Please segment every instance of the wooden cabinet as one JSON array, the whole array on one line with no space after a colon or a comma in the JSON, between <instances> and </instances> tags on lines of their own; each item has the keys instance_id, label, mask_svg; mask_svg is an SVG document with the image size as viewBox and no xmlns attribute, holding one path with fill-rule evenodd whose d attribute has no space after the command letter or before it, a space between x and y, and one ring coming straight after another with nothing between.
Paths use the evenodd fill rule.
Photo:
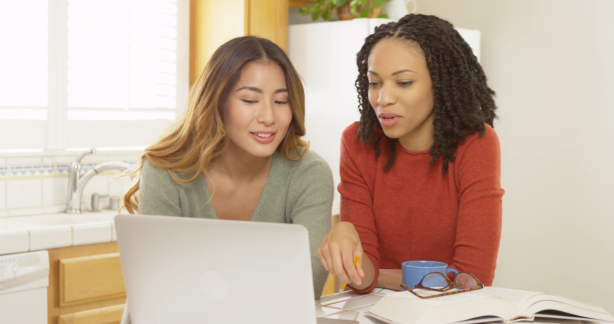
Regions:
<instances>
[{"instance_id":1,"label":"wooden cabinet","mask_svg":"<svg viewBox=\"0 0 614 324\"><path fill-rule=\"evenodd\" d=\"M59 305L62 307L125 296L125 290L122 278L122 274L119 253L109 253L82 257L59 259Z\"/></svg>"},{"instance_id":2,"label":"wooden cabinet","mask_svg":"<svg viewBox=\"0 0 614 324\"><path fill-rule=\"evenodd\" d=\"M98 308L91 310L83 311L64 315L60 315L58 319L58 324L82 324L119 323L121 320L125 306L125 303L120 305Z\"/></svg>"},{"instance_id":3,"label":"wooden cabinet","mask_svg":"<svg viewBox=\"0 0 614 324\"><path fill-rule=\"evenodd\" d=\"M283 49L287 54L288 46L288 0L245 0L245 35L256 35L271 40Z\"/></svg>"},{"instance_id":4,"label":"wooden cabinet","mask_svg":"<svg viewBox=\"0 0 614 324\"><path fill-rule=\"evenodd\" d=\"M269 39L286 51L288 46L288 6L299 6L305 4L313 3L313 0L294 1L282 0L190 0L190 75L189 84L193 85L202 72L206 64L216 49L225 42L233 38L245 35L257 35Z\"/></svg>"},{"instance_id":5,"label":"wooden cabinet","mask_svg":"<svg viewBox=\"0 0 614 324\"><path fill-rule=\"evenodd\" d=\"M125 305L126 298L120 261L116 242L105 243L61 248L49 250L50 268L48 294L48 324L103 324L120 323Z\"/></svg>"}]
</instances>

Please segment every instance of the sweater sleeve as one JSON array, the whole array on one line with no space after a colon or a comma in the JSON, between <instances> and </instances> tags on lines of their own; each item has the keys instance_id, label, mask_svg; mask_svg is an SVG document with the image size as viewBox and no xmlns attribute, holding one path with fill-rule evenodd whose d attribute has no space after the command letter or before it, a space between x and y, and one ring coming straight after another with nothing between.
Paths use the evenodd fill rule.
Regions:
<instances>
[{"instance_id":1,"label":"sweater sleeve","mask_svg":"<svg viewBox=\"0 0 614 324\"><path fill-rule=\"evenodd\" d=\"M459 154L456 179L459 190L459 206L455 246L453 262L451 266L456 269L474 274L486 285L491 286L493 281L500 241L502 224L502 198L504 191L500 186L501 168L500 145L497 136L493 129L487 126L486 133L482 136L472 137L463 152Z\"/></svg>"},{"instance_id":2,"label":"sweater sleeve","mask_svg":"<svg viewBox=\"0 0 614 324\"><path fill-rule=\"evenodd\" d=\"M181 210L179 200L179 196L173 180L169 175L167 170L159 168L153 165L149 160L145 160L143 166L140 179L139 192L139 197L138 214L144 215L181 216ZM131 324L131 321L128 302L127 301L122 318L121 324Z\"/></svg>"},{"instance_id":3,"label":"sweater sleeve","mask_svg":"<svg viewBox=\"0 0 614 324\"><path fill-rule=\"evenodd\" d=\"M315 154L311 153L311 155L318 158L311 158L301 162L292 176L289 194L286 207L289 212L291 223L303 225L308 230L309 236L312 271L315 299L320 298L325 284L328 277L328 273L321 264L317 251L318 246L326 235L331 226L332 206L334 191L334 184L331 170L327 162Z\"/></svg>"},{"instance_id":4,"label":"sweater sleeve","mask_svg":"<svg viewBox=\"0 0 614 324\"><path fill-rule=\"evenodd\" d=\"M377 282L379 275L379 250L378 234L374 219L373 208L373 199L366 182L364 178L361 174L349 150L344 136L342 139L340 158L340 173L341 181L338 187L341 197L340 220L352 223L355 227L359 235L364 253L371 261L374 267L375 274L373 282L370 286L362 290L351 289L361 293L367 293L373 290Z\"/></svg>"}]
</instances>

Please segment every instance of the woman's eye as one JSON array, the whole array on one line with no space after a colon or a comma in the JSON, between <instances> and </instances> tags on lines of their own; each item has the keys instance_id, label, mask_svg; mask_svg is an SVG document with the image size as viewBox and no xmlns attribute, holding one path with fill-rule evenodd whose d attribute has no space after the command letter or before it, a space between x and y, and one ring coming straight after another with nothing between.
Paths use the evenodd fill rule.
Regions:
<instances>
[{"instance_id":1,"label":"woman's eye","mask_svg":"<svg viewBox=\"0 0 614 324\"><path fill-rule=\"evenodd\" d=\"M276 104L284 105L288 103L287 101L275 101Z\"/></svg>"},{"instance_id":2,"label":"woman's eye","mask_svg":"<svg viewBox=\"0 0 614 324\"><path fill-rule=\"evenodd\" d=\"M242 101L248 104L252 104L257 103L257 102L258 101L254 100L241 99Z\"/></svg>"},{"instance_id":3,"label":"woman's eye","mask_svg":"<svg viewBox=\"0 0 614 324\"><path fill-rule=\"evenodd\" d=\"M374 87L380 84L379 83L379 82L370 81L369 83L369 87Z\"/></svg>"},{"instance_id":4,"label":"woman's eye","mask_svg":"<svg viewBox=\"0 0 614 324\"><path fill-rule=\"evenodd\" d=\"M401 86L408 86L412 84L414 82L412 81L401 81L397 83Z\"/></svg>"}]
</instances>

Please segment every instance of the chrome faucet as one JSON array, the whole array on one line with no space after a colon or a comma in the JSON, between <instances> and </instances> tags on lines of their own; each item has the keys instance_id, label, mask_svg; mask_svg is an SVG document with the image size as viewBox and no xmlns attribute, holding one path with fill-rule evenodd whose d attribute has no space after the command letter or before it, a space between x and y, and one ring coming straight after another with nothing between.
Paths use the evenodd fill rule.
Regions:
<instances>
[{"instance_id":1,"label":"chrome faucet","mask_svg":"<svg viewBox=\"0 0 614 324\"><path fill-rule=\"evenodd\" d=\"M67 207L65 212L69 214L81 214L81 202L83 190L88 181L97 174L101 172L113 170L125 170L131 168L131 164L123 162L107 162L99 164L85 174L81 176L81 161L86 155L96 153L96 148L91 148L90 150L83 153L71 164L68 191Z\"/></svg>"}]
</instances>

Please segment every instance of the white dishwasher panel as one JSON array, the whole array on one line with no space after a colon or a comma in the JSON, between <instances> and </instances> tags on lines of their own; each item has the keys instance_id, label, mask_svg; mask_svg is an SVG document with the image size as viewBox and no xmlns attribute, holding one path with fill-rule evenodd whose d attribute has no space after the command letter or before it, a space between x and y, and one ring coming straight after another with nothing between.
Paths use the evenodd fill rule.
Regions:
<instances>
[{"instance_id":1,"label":"white dishwasher panel","mask_svg":"<svg viewBox=\"0 0 614 324\"><path fill-rule=\"evenodd\" d=\"M0 256L0 323L5 324L47 324L47 289L49 281L49 261L47 251L32 252L6 255Z\"/></svg>"}]
</instances>

